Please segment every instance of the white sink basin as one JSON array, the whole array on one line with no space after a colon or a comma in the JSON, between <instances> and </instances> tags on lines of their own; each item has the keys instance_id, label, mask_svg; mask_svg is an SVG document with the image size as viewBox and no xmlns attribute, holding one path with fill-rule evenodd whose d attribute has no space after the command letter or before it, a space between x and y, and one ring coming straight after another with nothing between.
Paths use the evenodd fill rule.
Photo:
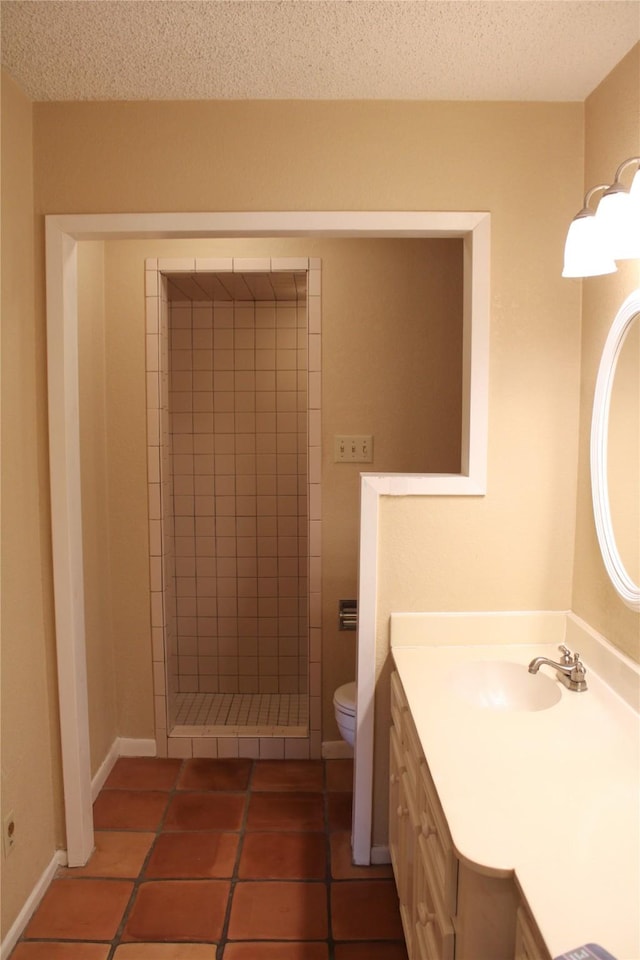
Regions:
<instances>
[{"instance_id":1,"label":"white sink basin","mask_svg":"<svg viewBox=\"0 0 640 960\"><path fill-rule=\"evenodd\" d=\"M557 681L541 673L533 675L529 673L526 665L504 661L475 661L459 665L450 676L455 694L476 707L500 711L538 711L550 708L561 700L561 687Z\"/></svg>"}]
</instances>

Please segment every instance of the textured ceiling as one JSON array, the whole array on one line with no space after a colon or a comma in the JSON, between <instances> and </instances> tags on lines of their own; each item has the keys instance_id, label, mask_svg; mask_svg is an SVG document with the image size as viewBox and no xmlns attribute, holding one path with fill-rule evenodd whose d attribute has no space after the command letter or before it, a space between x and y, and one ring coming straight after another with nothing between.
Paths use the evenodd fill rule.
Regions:
<instances>
[{"instance_id":1,"label":"textured ceiling","mask_svg":"<svg viewBox=\"0 0 640 960\"><path fill-rule=\"evenodd\" d=\"M316 0L61 0L2 0L2 63L33 100L274 99L583 100L640 38L640 0L536 0Z\"/></svg>"}]
</instances>

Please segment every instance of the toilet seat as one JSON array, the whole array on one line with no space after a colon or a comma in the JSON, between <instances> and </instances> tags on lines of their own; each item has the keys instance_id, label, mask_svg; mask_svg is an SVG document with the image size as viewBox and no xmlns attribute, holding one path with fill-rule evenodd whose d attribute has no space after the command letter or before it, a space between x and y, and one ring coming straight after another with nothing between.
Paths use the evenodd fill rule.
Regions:
<instances>
[{"instance_id":1,"label":"toilet seat","mask_svg":"<svg viewBox=\"0 0 640 960\"><path fill-rule=\"evenodd\" d=\"M342 713L351 716L355 716L356 708L356 682L349 682L337 688L334 694L333 702L336 709Z\"/></svg>"},{"instance_id":2,"label":"toilet seat","mask_svg":"<svg viewBox=\"0 0 640 960\"><path fill-rule=\"evenodd\" d=\"M338 687L334 693L333 702L336 722L340 733L343 739L352 747L354 746L356 733L356 682L350 682Z\"/></svg>"}]
</instances>

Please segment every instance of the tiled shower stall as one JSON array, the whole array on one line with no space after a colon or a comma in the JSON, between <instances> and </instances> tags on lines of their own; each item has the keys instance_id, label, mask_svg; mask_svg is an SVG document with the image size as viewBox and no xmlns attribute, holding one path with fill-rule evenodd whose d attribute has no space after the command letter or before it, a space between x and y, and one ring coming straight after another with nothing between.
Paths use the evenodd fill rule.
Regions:
<instances>
[{"instance_id":1,"label":"tiled shower stall","mask_svg":"<svg viewBox=\"0 0 640 960\"><path fill-rule=\"evenodd\" d=\"M320 757L320 361L320 260L303 258L147 259L146 264L148 454L151 608L157 748L160 755L188 756Z\"/></svg>"}]
</instances>

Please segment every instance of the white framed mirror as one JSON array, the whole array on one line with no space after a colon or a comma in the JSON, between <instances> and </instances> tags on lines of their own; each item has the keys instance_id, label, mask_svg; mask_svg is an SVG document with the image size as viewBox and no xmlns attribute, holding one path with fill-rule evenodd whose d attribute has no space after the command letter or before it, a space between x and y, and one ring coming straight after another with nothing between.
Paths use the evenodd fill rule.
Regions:
<instances>
[{"instance_id":1,"label":"white framed mirror","mask_svg":"<svg viewBox=\"0 0 640 960\"><path fill-rule=\"evenodd\" d=\"M597 535L605 567L614 587L626 605L640 612L640 311L640 288L630 294L619 309L606 339L600 363L595 389L591 433L591 472L593 507Z\"/></svg>"}]
</instances>

